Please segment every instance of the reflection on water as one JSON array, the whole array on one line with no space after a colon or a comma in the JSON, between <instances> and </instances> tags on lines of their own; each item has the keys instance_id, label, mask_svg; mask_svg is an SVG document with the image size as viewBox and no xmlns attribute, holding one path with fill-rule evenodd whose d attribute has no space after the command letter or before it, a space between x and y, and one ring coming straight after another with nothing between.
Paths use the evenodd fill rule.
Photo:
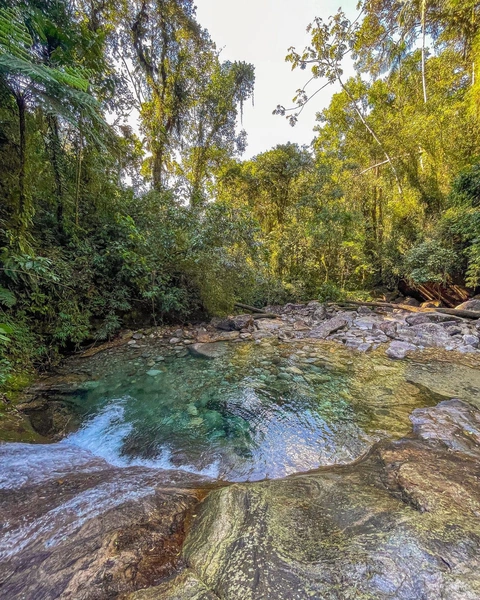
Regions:
<instances>
[{"instance_id":1,"label":"reflection on water","mask_svg":"<svg viewBox=\"0 0 480 600\"><path fill-rule=\"evenodd\" d=\"M86 383L76 396L68 399L71 408L82 420L81 428L62 442L69 446L76 445L118 466L135 465L180 469L232 481L274 478L324 465L345 463L362 455L373 441L385 436L399 437L410 430L408 416L415 407L431 403L432 399L404 380L404 363L351 353L342 348L335 349L318 344L233 344L222 357L209 360L191 357L173 359L148 367L141 361L120 361L102 378Z\"/></svg>"}]
</instances>

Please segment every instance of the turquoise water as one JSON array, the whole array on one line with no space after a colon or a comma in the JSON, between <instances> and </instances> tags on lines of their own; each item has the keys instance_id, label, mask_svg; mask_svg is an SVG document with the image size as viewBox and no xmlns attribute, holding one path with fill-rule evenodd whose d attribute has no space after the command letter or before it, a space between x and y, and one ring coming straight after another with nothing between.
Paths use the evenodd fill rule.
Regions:
<instances>
[{"instance_id":1,"label":"turquoise water","mask_svg":"<svg viewBox=\"0 0 480 600\"><path fill-rule=\"evenodd\" d=\"M377 359L355 356L355 364L347 351L331 353L321 346L232 344L219 359L187 357L154 362L119 360L106 375L85 383L69 401L70 409L82 423L80 429L66 438L67 443L77 445L118 465L138 464L162 468L175 468L233 481L274 478L324 465L348 462L364 453L375 439L386 436L402 435L409 429L408 415L414 407L427 401L402 379L401 366L390 367L377 364Z\"/></svg>"}]
</instances>

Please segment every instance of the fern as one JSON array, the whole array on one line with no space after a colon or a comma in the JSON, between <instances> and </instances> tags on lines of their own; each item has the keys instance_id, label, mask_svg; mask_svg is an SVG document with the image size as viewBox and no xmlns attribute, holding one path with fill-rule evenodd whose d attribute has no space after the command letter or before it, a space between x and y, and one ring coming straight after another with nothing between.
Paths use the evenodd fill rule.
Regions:
<instances>
[{"instance_id":1,"label":"fern","mask_svg":"<svg viewBox=\"0 0 480 600\"><path fill-rule=\"evenodd\" d=\"M0 76L12 84L12 89L29 87L29 93L45 112L61 116L73 125L78 127L80 116L91 120L101 131L103 135L108 134L109 126L101 115L100 104L89 92L91 72L78 66L56 67L39 62L32 49L33 41L20 13L12 9L0 8ZM96 141L100 142L101 136L94 136Z\"/></svg>"},{"instance_id":2,"label":"fern","mask_svg":"<svg viewBox=\"0 0 480 600\"><path fill-rule=\"evenodd\" d=\"M16 298L14 294L9 290L1 286L0 287L0 305L2 305L8 308L9 308L13 307L16 303Z\"/></svg>"}]
</instances>

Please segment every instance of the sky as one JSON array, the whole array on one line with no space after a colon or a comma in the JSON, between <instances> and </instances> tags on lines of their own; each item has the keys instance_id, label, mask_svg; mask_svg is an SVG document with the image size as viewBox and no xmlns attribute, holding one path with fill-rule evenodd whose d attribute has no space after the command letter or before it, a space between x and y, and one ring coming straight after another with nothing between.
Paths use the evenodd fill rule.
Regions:
<instances>
[{"instance_id":1,"label":"sky","mask_svg":"<svg viewBox=\"0 0 480 600\"><path fill-rule=\"evenodd\" d=\"M246 61L255 65L256 77L254 107L250 101L244 108L243 125L248 134L248 146L243 158L249 158L272 147L289 141L308 145L314 138L315 114L328 105L331 96L338 89L331 85L318 94L305 108L296 126L292 128L284 117L271 114L278 104L288 107L293 106L292 99L297 89L302 87L308 79L308 71L291 71L291 65L284 60L290 45L301 51L309 41L306 26L317 16L327 19L341 6L350 18L355 18L357 0L244 0L196 0L197 10L197 21L207 29L221 52L221 59ZM312 83L308 90L315 91L318 81Z\"/></svg>"}]
</instances>

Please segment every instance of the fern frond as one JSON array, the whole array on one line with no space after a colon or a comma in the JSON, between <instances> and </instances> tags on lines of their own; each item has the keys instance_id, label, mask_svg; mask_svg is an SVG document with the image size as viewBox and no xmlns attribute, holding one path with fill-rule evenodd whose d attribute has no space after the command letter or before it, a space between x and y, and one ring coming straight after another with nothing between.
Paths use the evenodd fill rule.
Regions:
<instances>
[{"instance_id":1,"label":"fern frond","mask_svg":"<svg viewBox=\"0 0 480 600\"><path fill-rule=\"evenodd\" d=\"M5 307L9 308L13 307L16 303L16 298L14 294L9 290L1 286L0 287L0 305L7 306Z\"/></svg>"}]
</instances>

